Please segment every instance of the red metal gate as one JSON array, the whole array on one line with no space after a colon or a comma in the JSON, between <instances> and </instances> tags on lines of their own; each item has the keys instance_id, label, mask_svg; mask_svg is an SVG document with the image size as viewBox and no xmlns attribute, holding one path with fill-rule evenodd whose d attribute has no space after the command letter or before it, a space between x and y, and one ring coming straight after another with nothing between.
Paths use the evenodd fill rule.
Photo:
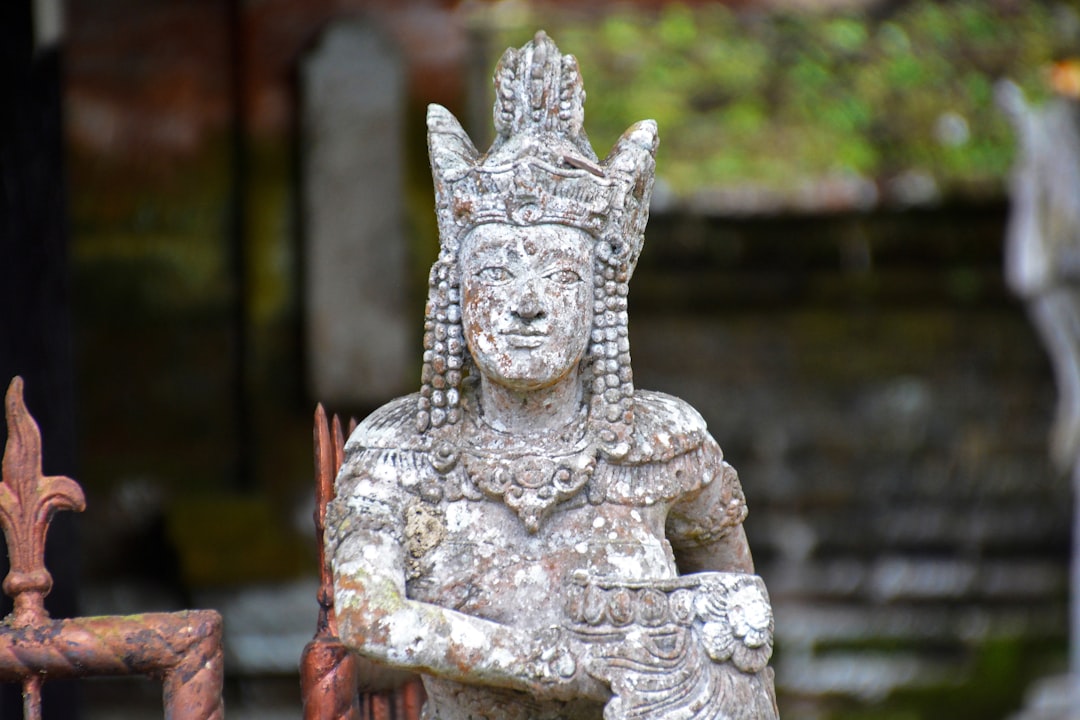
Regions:
<instances>
[{"instance_id":1,"label":"red metal gate","mask_svg":"<svg viewBox=\"0 0 1080 720\"><path fill-rule=\"evenodd\" d=\"M7 541L11 568L1 588L14 601L14 609L0 627L0 681L22 682L25 719L38 720L41 716L41 685L47 679L142 674L162 680L165 717L169 720L218 720L224 716L222 698L223 664L221 616L215 611L203 610L123 616L107 616L52 620L42 604L53 583L44 563L45 539L51 518L58 510L82 511L85 507L84 493L78 483L67 477L42 475L40 430L24 404L22 378L14 377L4 398L8 437L3 458L0 488L0 522Z\"/></svg>"},{"instance_id":2,"label":"red metal gate","mask_svg":"<svg viewBox=\"0 0 1080 720\"><path fill-rule=\"evenodd\" d=\"M24 404L22 379L14 378L5 397L8 438L3 458L0 488L0 522L7 541L11 570L3 582L3 591L14 600L14 610L0 626L0 681L22 683L26 720L41 720L41 685L47 679L140 674L161 679L166 720L221 720L224 716L222 696L223 673L222 618L216 611L206 610L52 620L42 604L53 583L44 563L45 538L51 518L58 510L84 511L85 497L78 483L67 477L42 475L40 430ZM332 581L323 545L326 506L332 496L334 479L343 459L344 435L338 416L330 424L320 404L315 415L316 532L320 566L319 611L315 637L305 648L300 665L304 720L418 720L425 693L417 677L399 687L377 692L357 692L365 684L366 661L350 653L336 636Z\"/></svg>"}]
</instances>

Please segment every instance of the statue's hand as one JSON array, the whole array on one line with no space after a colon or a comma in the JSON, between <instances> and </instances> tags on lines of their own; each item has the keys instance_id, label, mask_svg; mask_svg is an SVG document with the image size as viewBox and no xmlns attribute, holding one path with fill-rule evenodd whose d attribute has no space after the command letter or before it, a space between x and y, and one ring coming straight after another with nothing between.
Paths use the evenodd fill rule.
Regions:
<instances>
[{"instance_id":1,"label":"statue's hand","mask_svg":"<svg viewBox=\"0 0 1080 720\"><path fill-rule=\"evenodd\" d=\"M611 693L605 684L590 675L586 669L592 661L585 646L574 639L560 627L553 626L539 632L534 637L526 672L532 681L534 695L543 700L559 700L588 699L603 702L611 698Z\"/></svg>"}]
</instances>

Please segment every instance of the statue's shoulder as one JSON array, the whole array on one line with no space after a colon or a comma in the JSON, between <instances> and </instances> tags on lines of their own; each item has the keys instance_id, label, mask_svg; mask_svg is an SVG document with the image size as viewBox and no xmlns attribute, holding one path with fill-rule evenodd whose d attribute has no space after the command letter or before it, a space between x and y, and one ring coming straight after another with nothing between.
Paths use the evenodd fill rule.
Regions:
<instances>
[{"instance_id":1,"label":"statue's shoulder","mask_svg":"<svg viewBox=\"0 0 1080 720\"><path fill-rule=\"evenodd\" d=\"M417 488L430 473L430 466L422 449L424 439L415 426L416 395L394 399L365 418L349 436L344 449L344 459L335 482L335 497L327 509L327 538L330 547L335 547L356 532L387 534L401 544L404 540L403 510L411 489Z\"/></svg>"},{"instance_id":2,"label":"statue's shoulder","mask_svg":"<svg viewBox=\"0 0 1080 720\"><path fill-rule=\"evenodd\" d=\"M676 501L698 492L715 478L722 476L724 464L719 446L707 431L704 419L692 406L680 399L663 393L637 390L635 394L634 432L629 453L623 457L608 459L609 473L598 474L594 491L613 502L650 504L655 501Z\"/></svg>"},{"instance_id":3,"label":"statue's shoulder","mask_svg":"<svg viewBox=\"0 0 1080 720\"><path fill-rule=\"evenodd\" d=\"M429 478L433 472L429 455L430 439L416 429L417 394L393 399L366 417L349 436L344 449L344 460L337 481L339 492L348 487L354 488L350 492L384 492L396 493L400 490L414 490Z\"/></svg>"},{"instance_id":4,"label":"statue's shoulder","mask_svg":"<svg viewBox=\"0 0 1080 720\"><path fill-rule=\"evenodd\" d=\"M424 451L428 449L428 439L416 429L417 393L394 399L377 409L364 419L350 435L345 446L345 452L348 456L368 450L411 451Z\"/></svg>"},{"instance_id":5,"label":"statue's shoulder","mask_svg":"<svg viewBox=\"0 0 1080 720\"><path fill-rule=\"evenodd\" d=\"M724 459L719 445L708 432L703 418L690 404L678 398L658 392L636 391L635 396L635 449L627 459L633 466L634 483L627 484L632 494L645 492L655 497L676 501L667 522L667 538L679 547L701 546L714 542L742 523L747 514L746 501L736 471ZM609 494L618 492L620 486L616 482Z\"/></svg>"},{"instance_id":6,"label":"statue's shoulder","mask_svg":"<svg viewBox=\"0 0 1080 720\"><path fill-rule=\"evenodd\" d=\"M630 452L625 461L629 464L640 464L666 462L688 453L700 450L706 445L717 445L709 434L704 419L690 404L681 399L661 392L642 390L635 390L634 438Z\"/></svg>"}]
</instances>

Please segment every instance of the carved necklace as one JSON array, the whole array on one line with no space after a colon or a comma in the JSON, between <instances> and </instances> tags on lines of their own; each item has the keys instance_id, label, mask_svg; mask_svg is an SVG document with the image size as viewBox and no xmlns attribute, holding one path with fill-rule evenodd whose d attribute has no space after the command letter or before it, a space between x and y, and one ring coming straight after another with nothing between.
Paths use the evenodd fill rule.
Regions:
<instances>
[{"instance_id":1,"label":"carved necklace","mask_svg":"<svg viewBox=\"0 0 1080 720\"><path fill-rule=\"evenodd\" d=\"M587 408L583 407L571 423L557 430L532 433L507 433L491 426L481 412L467 413L469 429L464 433L460 457L466 474L471 482L487 497L501 501L518 515L530 533L536 533L543 519L559 504L575 496L586 486L596 467L596 449L588 438Z\"/></svg>"}]
</instances>

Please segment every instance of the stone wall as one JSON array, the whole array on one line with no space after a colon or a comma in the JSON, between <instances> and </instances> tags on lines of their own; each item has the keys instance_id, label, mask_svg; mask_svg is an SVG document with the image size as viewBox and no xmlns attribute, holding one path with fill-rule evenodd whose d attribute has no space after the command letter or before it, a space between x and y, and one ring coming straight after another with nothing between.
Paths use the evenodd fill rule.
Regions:
<instances>
[{"instance_id":1,"label":"stone wall","mask_svg":"<svg viewBox=\"0 0 1080 720\"><path fill-rule=\"evenodd\" d=\"M725 221L694 217L655 217L634 283L631 334L637 384L675 393L695 403L741 476L751 506L747 528L760 572L767 582L777 610L777 681L784 718L850 717L1003 718L1019 705L1023 689L1040 671L1064 660L1069 502L1067 482L1054 476L1046 459L1046 434L1055 396L1047 363L1021 308L1005 293L999 269L1003 207L993 205L899 214Z\"/></svg>"}]
</instances>

